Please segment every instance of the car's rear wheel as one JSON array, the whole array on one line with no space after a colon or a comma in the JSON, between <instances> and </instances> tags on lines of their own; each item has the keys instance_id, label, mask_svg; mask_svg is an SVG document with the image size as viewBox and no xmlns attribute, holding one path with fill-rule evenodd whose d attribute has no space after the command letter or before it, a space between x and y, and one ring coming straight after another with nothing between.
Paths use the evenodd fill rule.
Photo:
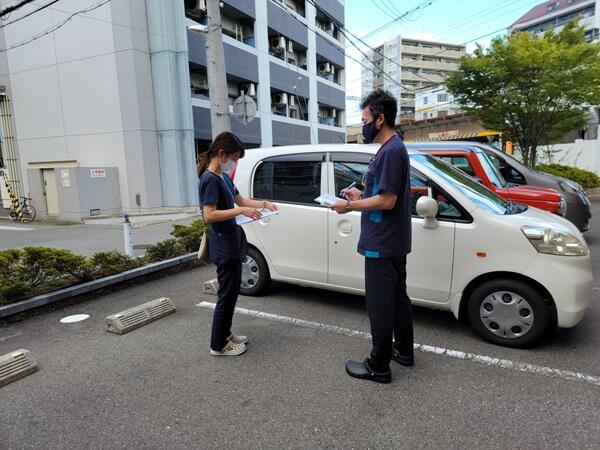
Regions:
<instances>
[{"instance_id":1,"label":"car's rear wheel","mask_svg":"<svg viewBox=\"0 0 600 450\"><path fill-rule=\"evenodd\" d=\"M475 289L468 300L468 315L471 326L485 339L495 344L512 347L527 347L536 343L546 332L551 322L552 317L551 310L537 290L520 281L507 279L499 279L485 282Z\"/></svg>"},{"instance_id":2,"label":"car's rear wheel","mask_svg":"<svg viewBox=\"0 0 600 450\"><path fill-rule=\"evenodd\" d=\"M250 248L247 256L245 260L242 264L242 277L240 293L244 295L253 296L261 295L267 288L270 282L270 275L267 263L261 253L254 248Z\"/></svg>"}]
</instances>

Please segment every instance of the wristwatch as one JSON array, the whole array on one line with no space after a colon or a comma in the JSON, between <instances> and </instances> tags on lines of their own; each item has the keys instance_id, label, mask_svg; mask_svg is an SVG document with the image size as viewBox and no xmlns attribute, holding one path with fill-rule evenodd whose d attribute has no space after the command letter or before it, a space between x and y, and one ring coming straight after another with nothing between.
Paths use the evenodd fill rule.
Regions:
<instances>
[{"instance_id":1,"label":"wristwatch","mask_svg":"<svg viewBox=\"0 0 600 450\"><path fill-rule=\"evenodd\" d=\"M350 205L350 200L347 200L345 208L347 209L345 210L349 212L353 210L351 208Z\"/></svg>"}]
</instances>

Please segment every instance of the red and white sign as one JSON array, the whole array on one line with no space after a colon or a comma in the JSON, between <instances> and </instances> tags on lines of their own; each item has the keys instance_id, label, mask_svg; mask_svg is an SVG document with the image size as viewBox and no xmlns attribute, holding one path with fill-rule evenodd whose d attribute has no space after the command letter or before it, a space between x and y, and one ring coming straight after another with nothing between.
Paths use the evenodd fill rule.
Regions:
<instances>
[{"instance_id":1,"label":"red and white sign","mask_svg":"<svg viewBox=\"0 0 600 450\"><path fill-rule=\"evenodd\" d=\"M90 169L90 174L91 178L105 178L106 176L106 170L104 169Z\"/></svg>"}]
</instances>

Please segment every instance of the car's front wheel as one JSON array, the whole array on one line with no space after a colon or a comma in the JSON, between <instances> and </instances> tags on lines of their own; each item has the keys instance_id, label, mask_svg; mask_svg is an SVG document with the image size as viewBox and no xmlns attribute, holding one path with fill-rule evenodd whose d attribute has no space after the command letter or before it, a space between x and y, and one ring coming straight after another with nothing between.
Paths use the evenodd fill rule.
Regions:
<instances>
[{"instance_id":1,"label":"car's front wheel","mask_svg":"<svg viewBox=\"0 0 600 450\"><path fill-rule=\"evenodd\" d=\"M242 276L240 293L244 295L253 296L261 295L266 289L270 282L270 275L267 263L261 253L254 248L250 248L247 256L245 260L242 264Z\"/></svg>"},{"instance_id":2,"label":"car's front wheel","mask_svg":"<svg viewBox=\"0 0 600 450\"><path fill-rule=\"evenodd\" d=\"M542 296L538 291L521 281L508 279L499 279L488 281L483 283L474 290L468 301L468 315L471 326L485 339L495 344L512 347L528 347L537 342L545 333L551 323L552 316L550 307L546 304Z\"/></svg>"}]
</instances>

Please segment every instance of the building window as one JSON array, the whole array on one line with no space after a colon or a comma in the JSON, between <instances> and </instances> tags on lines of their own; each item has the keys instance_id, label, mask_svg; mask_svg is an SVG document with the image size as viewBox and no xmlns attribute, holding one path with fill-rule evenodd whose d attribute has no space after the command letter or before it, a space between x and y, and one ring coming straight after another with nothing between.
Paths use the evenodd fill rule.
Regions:
<instances>
[{"instance_id":1,"label":"building window","mask_svg":"<svg viewBox=\"0 0 600 450\"><path fill-rule=\"evenodd\" d=\"M438 94L437 97L437 102L448 102L448 94Z\"/></svg>"}]
</instances>

